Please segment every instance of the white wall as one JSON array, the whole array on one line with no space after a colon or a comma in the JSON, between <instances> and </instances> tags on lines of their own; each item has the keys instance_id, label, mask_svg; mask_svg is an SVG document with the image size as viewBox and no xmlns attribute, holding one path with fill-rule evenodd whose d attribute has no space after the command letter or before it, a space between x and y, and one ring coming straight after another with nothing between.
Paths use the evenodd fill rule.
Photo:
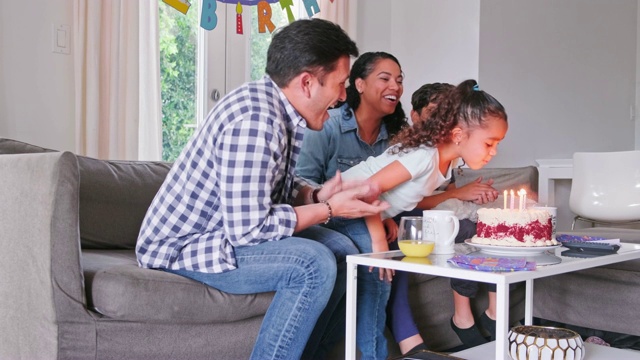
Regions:
<instances>
[{"instance_id":1,"label":"white wall","mask_svg":"<svg viewBox=\"0 0 640 360\"><path fill-rule=\"evenodd\" d=\"M479 51L479 26L480 6L478 2L462 0L405 0L401 1L375 0L359 1L359 21L356 41L361 53L369 51L385 51L397 56L405 74L403 106L407 114L411 108L410 103L411 94L426 82L441 82L458 83L464 80L478 77Z\"/></svg>"},{"instance_id":2,"label":"white wall","mask_svg":"<svg viewBox=\"0 0 640 360\"><path fill-rule=\"evenodd\" d=\"M26 1L0 1L0 137L8 137L56 149L75 150L74 97L72 54L66 55L52 53L52 23L72 25L73 0L28 0Z\"/></svg>"},{"instance_id":3,"label":"white wall","mask_svg":"<svg viewBox=\"0 0 640 360\"><path fill-rule=\"evenodd\" d=\"M491 166L514 165L535 165L534 159L555 158L571 158L575 151L613 151L634 149L636 122L631 119L631 110L635 102L637 11L637 0L618 0L614 2L599 0L539 0L535 1L485 0L481 2L480 31L480 84L505 105L509 115L510 131L500 146L500 153L492 162Z\"/></svg>"}]
</instances>

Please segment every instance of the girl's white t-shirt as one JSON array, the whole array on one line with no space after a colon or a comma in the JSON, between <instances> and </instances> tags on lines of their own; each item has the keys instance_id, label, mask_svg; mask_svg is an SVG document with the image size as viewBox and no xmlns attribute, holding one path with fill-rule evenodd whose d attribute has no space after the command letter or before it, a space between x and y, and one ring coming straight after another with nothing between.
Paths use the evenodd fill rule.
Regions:
<instances>
[{"instance_id":1,"label":"girl's white t-shirt","mask_svg":"<svg viewBox=\"0 0 640 360\"><path fill-rule=\"evenodd\" d=\"M400 145L396 144L388 149L380 155L375 157L370 157L349 169L342 174L343 180L355 179L360 180L367 179L394 161L399 161L411 175L411 179L382 194L379 199L388 202L391 206L381 214L383 219L390 218L402 212L412 210L424 197L432 194L441 184L450 179L452 169L450 164L445 178L438 169L439 157L437 149L425 146L393 153L392 149Z\"/></svg>"}]
</instances>

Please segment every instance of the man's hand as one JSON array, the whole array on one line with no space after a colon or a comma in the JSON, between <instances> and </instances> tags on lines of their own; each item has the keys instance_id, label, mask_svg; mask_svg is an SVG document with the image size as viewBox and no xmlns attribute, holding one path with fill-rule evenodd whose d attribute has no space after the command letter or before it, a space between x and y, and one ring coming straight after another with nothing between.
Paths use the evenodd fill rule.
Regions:
<instances>
[{"instance_id":1,"label":"man's hand","mask_svg":"<svg viewBox=\"0 0 640 360\"><path fill-rule=\"evenodd\" d=\"M365 183L364 184L344 190L336 193L328 200L331 205L333 212L333 216L337 217L354 218L358 218L377 214L387 209L390 205L377 199L380 193L379 187Z\"/></svg>"},{"instance_id":2,"label":"man's hand","mask_svg":"<svg viewBox=\"0 0 640 360\"><path fill-rule=\"evenodd\" d=\"M447 190L455 192L455 197L461 200L467 201L471 201L479 205L485 204L496 200L498 196L497 190L492 187L493 179L489 179L486 183L482 183L482 177L478 177L475 181L461 187L450 190Z\"/></svg>"},{"instance_id":3,"label":"man's hand","mask_svg":"<svg viewBox=\"0 0 640 360\"><path fill-rule=\"evenodd\" d=\"M341 173L338 169L335 176L324 183L319 191L317 196L319 201L330 199L333 195L342 191L357 188L363 185L367 185L370 183L366 180L352 180L342 181ZM371 203L379 197L379 191L372 187L370 194L364 196L361 200L366 202Z\"/></svg>"}]
</instances>

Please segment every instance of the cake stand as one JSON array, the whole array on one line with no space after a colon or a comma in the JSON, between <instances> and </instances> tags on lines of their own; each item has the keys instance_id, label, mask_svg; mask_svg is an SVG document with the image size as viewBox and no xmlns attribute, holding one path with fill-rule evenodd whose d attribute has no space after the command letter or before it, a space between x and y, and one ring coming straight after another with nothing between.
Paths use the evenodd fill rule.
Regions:
<instances>
[{"instance_id":1,"label":"cake stand","mask_svg":"<svg viewBox=\"0 0 640 360\"><path fill-rule=\"evenodd\" d=\"M527 258L525 260L535 262L538 266L558 264L562 259L554 254L555 249L562 246L562 244L548 246L530 247L520 247L500 246L483 244L479 244L471 242L471 239L467 239L464 243L479 249L466 255L471 256L494 256L512 258Z\"/></svg>"}]
</instances>

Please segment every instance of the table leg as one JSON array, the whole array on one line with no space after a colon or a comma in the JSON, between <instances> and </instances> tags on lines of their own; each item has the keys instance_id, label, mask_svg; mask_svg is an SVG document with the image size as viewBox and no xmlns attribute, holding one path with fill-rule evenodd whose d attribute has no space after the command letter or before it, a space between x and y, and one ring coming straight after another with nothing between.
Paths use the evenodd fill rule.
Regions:
<instances>
[{"instance_id":1,"label":"table leg","mask_svg":"<svg viewBox=\"0 0 640 360\"><path fill-rule=\"evenodd\" d=\"M501 281L497 284L496 293L497 302L496 309L496 359L508 359L508 346L507 335L509 319L509 286L505 281Z\"/></svg>"},{"instance_id":2,"label":"table leg","mask_svg":"<svg viewBox=\"0 0 640 360\"><path fill-rule=\"evenodd\" d=\"M525 325L532 325L533 313L533 290L534 292L533 285L534 285L533 278L525 281L526 282L525 303Z\"/></svg>"},{"instance_id":3,"label":"table leg","mask_svg":"<svg viewBox=\"0 0 640 360\"><path fill-rule=\"evenodd\" d=\"M345 360L356 359L356 331L357 291L357 265L355 264L347 263L346 304L346 323L345 346Z\"/></svg>"}]
</instances>

